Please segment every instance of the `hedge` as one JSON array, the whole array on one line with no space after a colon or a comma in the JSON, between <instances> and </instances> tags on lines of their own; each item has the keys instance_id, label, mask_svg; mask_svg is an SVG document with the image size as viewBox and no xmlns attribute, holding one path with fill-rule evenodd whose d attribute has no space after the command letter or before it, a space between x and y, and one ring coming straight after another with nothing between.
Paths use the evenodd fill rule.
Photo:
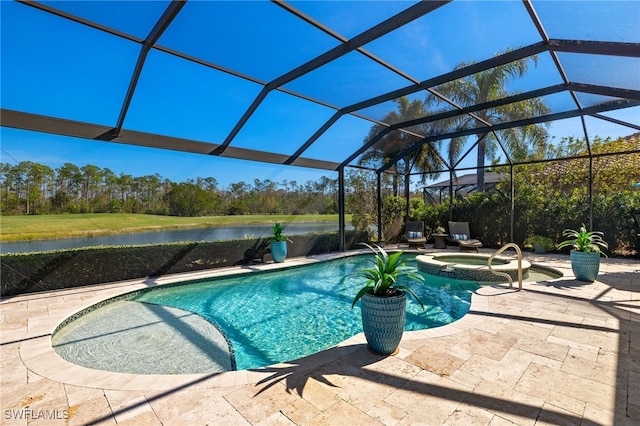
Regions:
<instances>
[{"instance_id":1,"label":"hedge","mask_svg":"<svg viewBox=\"0 0 640 426\"><path fill-rule=\"evenodd\" d=\"M253 239L206 242L185 242L138 246L98 247L31 253L8 254L0 255L1 291L2 297L34 292L45 291L149 277L243 264L247 262L243 254L254 244ZM293 257L304 256L339 251L339 234L335 232L292 236L288 256ZM361 232L350 231L346 233L346 249L358 248L359 242L368 242L368 234Z\"/></svg>"},{"instance_id":2,"label":"hedge","mask_svg":"<svg viewBox=\"0 0 640 426\"><path fill-rule=\"evenodd\" d=\"M578 229L582 223L589 225L589 201L587 191L575 191L571 194L540 196L522 191L516 193L515 203L514 241L522 247L527 239L533 235L549 236L556 244L565 239L562 235L563 229ZM636 255L640 255L640 241L635 237L640 230L634 222L634 215L640 213L640 191L621 191L616 193L594 195L593 199L594 207L594 230L603 232L609 247L608 254L621 255L630 255L635 251ZM510 197L503 192L469 194L465 197L455 197L453 205L453 216L455 221L469 221L471 236L481 240L486 247L497 248L510 240ZM447 204L432 206L426 206L414 218L418 220L424 220L426 229L433 229L438 225L443 225L446 229L449 213Z\"/></svg>"}]
</instances>

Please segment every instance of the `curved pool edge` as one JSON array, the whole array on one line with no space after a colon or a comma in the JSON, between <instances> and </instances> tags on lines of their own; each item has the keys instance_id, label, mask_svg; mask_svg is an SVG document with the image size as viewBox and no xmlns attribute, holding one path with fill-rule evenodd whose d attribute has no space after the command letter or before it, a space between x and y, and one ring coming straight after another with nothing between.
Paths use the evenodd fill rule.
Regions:
<instances>
[{"instance_id":1,"label":"curved pool edge","mask_svg":"<svg viewBox=\"0 0 640 426\"><path fill-rule=\"evenodd\" d=\"M189 310L153 303L133 300L126 296L112 298L84 310L66 320L52 333L51 342L55 352L64 359L74 364L104 371L137 374L182 374L220 372L235 370L236 362L234 350L228 337L218 324L195 312ZM84 316L102 308L119 310L123 308L122 302L126 304L127 316L115 316L115 329L105 329L102 323L94 330L100 334L90 337L99 339L105 334L144 327L152 327L154 333L167 333L171 334L168 338L150 344L151 353L137 353L128 347L137 344L137 339L127 341L125 333L110 344L109 349L124 355L122 361L116 357L113 364L102 364L91 355L79 355L69 351L68 343L77 343L76 337L70 341L64 335L56 337L65 326ZM195 344L184 336L184 330L196 330L200 338L197 344L207 355L203 357L200 352L190 354L190 360L180 356L173 358L186 347L191 347ZM93 349L91 353L101 354L100 345L94 340L91 344ZM168 366L175 371L161 371ZM110 309L106 315L111 316L115 313ZM181 327L182 330L173 334L171 332ZM137 294L142 291L136 291L128 294ZM161 316L163 321L157 321Z\"/></svg>"},{"instance_id":2,"label":"curved pool edge","mask_svg":"<svg viewBox=\"0 0 640 426\"><path fill-rule=\"evenodd\" d=\"M518 262L515 258L504 256L495 256L495 260L502 262L493 264L491 269L489 269L487 263L491 255L487 253L434 253L419 255L415 258L420 271L431 275L440 276L446 276L456 279L483 282L504 282L504 277L495 273L508 274L513 280L518 280ZM439 260L439 258L450 258L480 260L484 261L484 264L453 263ZM527 278L529 269L532 264L528 261L521 258L521 265L523 272L523 278Z\"/></svg>"},{"instance_id":3,"label":"curved pool edge","mask_svg":"<svg viewBox=\"0 0 640 426\"><path fill-rule=\"evenodd\" d=\"M172 375L120 373L94 369L77 365L65 360L56 353L51 344L52 334L71 317L96 305L113 300L134 292L157 286L222 276L241 275L248 273L292 268L331 259L365 253L367 250L355 250L347 253L332 253L308 257L292 258L283 263L271 263L256 265L230 267L125 281L92 286L58 290L45 293L67 299L54 310L49 310L46 321L29 322L27 335L21 337L19 352L24 365L36 374L47 379L67 384L93 388L128 390L168 390L183 386L202 388L228 387L256 383L272 374L258 369L196 374L176 374ZM356 335L340 344L348 343L352 345L359 342ZM47 297L42 294L33 294L24 297ZM262 369L275 367L271 366Z\"/></svg>"},{"instance_id":4,"label":"curved pool edge","mask_svg":"<svg viewBox=\"0 0 640 426\"><path fill-rule=\"evenodd\" d=\"M29 326L29 332L22 341L19 351L24 364L30 370L47 379L67 384L91 388L126 390L151 390L158 391L174 389L187 386L195 388L213 388L239 386L249 384L254 384L273 377L275 371L297 365L301 366L307 364L304 360L312 359L319 365L341 358L358 349L366 343L363 333L359 333L331 348L298 360L264 367L258 369L197 374L178 374L172 375L119 373L93 369L74 364L63 359L56 353L51 344L51 335L69 317L80 311L106 300L134 291L160 285L195 279L253 272L257 270L267 270L284 269L336 258L367 253L366 249L345 253L339 253L310 257L289 259L283 264L272 264L256 265L242 268L236 267L205 271L192 274L178 274L169 276L105 284L96 289L96 286L64 290L55 293L71 300L75 299L75 303L64 303L59 310L50 311L46 321ZM477 325L483 318L473 313L486 311L488 307L488 299L481 297L472 297L469 312L459 320L441 327L404 333L403 342L455 334ZM407 357L407 352L402 349L402 342L399 358Z\"/></svg>"}]
</instances>

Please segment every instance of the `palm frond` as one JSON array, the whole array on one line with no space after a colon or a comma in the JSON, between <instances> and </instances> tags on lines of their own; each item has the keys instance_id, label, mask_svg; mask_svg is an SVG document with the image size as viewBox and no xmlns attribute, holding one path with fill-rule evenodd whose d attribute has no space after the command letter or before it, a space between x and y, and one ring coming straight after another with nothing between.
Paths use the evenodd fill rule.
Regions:
<instances>
[{"instance_id":1,"label":"palm frond","mask_svg":"<svg viewBox=\"0 0 640 426\"><path fill-rule=\"evenodd\" d=\"M352 306L365 294L370 291L373 295L383 296L391 289L406 289L406 286L398 283L399 276L405 276L415 282L424 282L424 277L407 266L402 260L403 251L388 254L382 247L369 245L364 242L364 245L374 252L374 257L371 261L373 267L369 268L364 268L355 272L354 275L368 280L355 296ZM412 295L422 304L422 303L412 291Z\"/></svg>"}]
</instances>

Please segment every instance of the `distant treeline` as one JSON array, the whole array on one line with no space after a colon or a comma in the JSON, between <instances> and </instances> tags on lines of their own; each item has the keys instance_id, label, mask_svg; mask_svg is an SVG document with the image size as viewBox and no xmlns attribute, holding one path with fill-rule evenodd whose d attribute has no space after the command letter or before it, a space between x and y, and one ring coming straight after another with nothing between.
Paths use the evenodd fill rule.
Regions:
<instances>
[{"instance_id":1,"label":"distant treeline","mask_svg":"<svg viewBox=\"0 0 640 426\"><path fill-rule=\"evenodd\" d=\"M337 214L337 179L322 178L302 184L292 181L275 182L268 179L264 180L255 179L252 183L241 182L233 183L226 188L219 188L217 180L212 177L192 179L182 182L173 182L157 174L137 177L122 173L117 175L109 169L92 165L78 166L68 163L56 169L35 162L25 161L15 165L0 163L1 213L7 215L75 213L103 213L107 212L138 213L185 216L260 214Z\"/></svg>"}]
</instances>

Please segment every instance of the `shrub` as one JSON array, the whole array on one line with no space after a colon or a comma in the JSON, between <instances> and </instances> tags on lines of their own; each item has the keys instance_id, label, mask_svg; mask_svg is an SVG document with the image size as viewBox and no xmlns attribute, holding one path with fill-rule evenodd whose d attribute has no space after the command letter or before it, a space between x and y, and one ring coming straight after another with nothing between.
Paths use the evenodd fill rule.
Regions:
<instances>
[{"instance_id":1,"label":"shrub","mask_svg":"<svg viewBox=\"0 0 640 426\"><path fill-rule=\"evenodd\" d=\"M229 240L230 241L168 243L156 245L112 247L96 247L33 253L5 254L0 256L1 292L3 297L26 293L59 289L103 283L159 276L241 264L245 261L244 252L254 244L253 240ZM294 243L290 247L290 256L303 256L337 251L339 247L339 237L338 232L292 236ZM360 232L346 232L346 249L360 248L359 243L363 242L368 243L368 234Z\"/></svg>"}]
</instances>

